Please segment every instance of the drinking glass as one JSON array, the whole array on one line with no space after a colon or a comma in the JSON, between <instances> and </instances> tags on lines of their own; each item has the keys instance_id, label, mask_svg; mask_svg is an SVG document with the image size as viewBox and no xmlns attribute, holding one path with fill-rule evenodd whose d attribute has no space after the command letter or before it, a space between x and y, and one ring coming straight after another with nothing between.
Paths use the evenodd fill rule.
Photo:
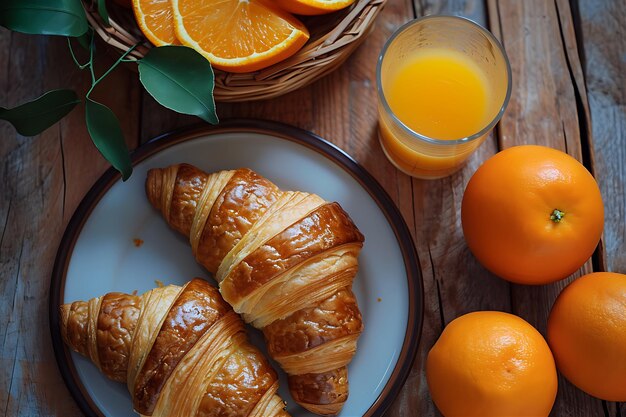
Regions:
<instances>
[{"instance_id":1,"label":"drinking glass","mask_svg":"<svg viewBox=\"0 0 626 417\"><path fill-rule=\"evenodd\" d=\"M377 82L380 143L388 159L399 169L409 175L420 178L433 179L445 177L458 170L484 140L502 116L507 106L511 91L511 70L504 48L490 32L468 19L456 16L433 15L416 19L400 27L385 44L379 57L376 74ZM418 55L434 51L454 53L480 74L485 86L485 111L476 128L461 137L447 138L431 136L412 128L392 110L389 101L390 87L403 67ZM448 101L443 97L437 96L433 106L442 104L451 110L457 104L452 100ZM463 128L463 120L452 121L461 125L454 128Z\"/></svg>"}]
</instances>

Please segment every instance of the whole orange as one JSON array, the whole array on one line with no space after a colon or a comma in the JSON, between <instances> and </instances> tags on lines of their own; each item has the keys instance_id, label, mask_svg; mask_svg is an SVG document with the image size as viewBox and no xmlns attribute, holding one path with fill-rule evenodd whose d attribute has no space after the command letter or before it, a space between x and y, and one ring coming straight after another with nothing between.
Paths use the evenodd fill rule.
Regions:
<instances>
[{"instance_id":1,"label":"whole orange","mask_svg":"<svg viewBox=\"0 0 626 417\"><path fill-rule=\"evenodd\" d=\"M548 320L548 340L556 361L558 368L567 379L584 391L596 397L611 401L626 401L626 275L607 272L599 272L586 275L574 281L563 290L555 302Z\"/></svg>"},{"instance_id":2,"label":"whole orange","mask_svg":"<svg viewBox=\"0 0 626 417\"><path fill-rule=\"evenodd\" d=\"M557 376L553 356L546 342L536 329L518 316L502 312L482 311L463 315L448 324L428 355L426 366L426 375L432 399L445 417L461 416L500 417L505 416L544 417L549 415L557 393Z\"/></svg>"},{"instance_id":3,"label":"whole orange","mask_svg":"<svg viewBox=\"0 0 626 417\"><path fill-rule=\"evenodd\" d=\"M599 241L603 229L604 215L602 198L596 181L584 166L564 152L543 146L525 145L510 148L500 152L489 159L477 170L468 183L462 201L462 223L464 235L470 250L485 267L498 276L513 282L525 284L543 284L562 279L579 269L592 254Z\"/></svg>"}]
</instances>

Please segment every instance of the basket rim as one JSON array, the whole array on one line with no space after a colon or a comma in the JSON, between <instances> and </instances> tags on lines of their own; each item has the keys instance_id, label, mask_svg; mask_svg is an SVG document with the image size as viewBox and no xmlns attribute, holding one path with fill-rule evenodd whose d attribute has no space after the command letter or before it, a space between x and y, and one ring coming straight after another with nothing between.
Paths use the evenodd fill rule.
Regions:
<instances>
[{"instance_id":1,"label":"basket rim","mask_svg":"<svg viewBox=\"0 0 626 417\"><path fill-rule=\"evenodd\" d=\"M232 73L213 68L215 79L214 97L217 102L232 102L267 99L279 96L302 87L328 74L338 68L366 38L373 28L377 16L388 0L357 0L348 8L335 13L337 24L329 26L329 31L315 34L301 49L289 58L257 71L242 73ZM127 57L139 61L154 47L139 31L138 26L135 34L127 27L127 23L118 21L112 12L109 16L108 26L99 14L94 0L82 0L88 21L102 41L117 52L125 52L132 46L136 47ZM134 24L134 15L132 10L115 5L119 13L129 13Z\"/></svg>"}]
</instances>

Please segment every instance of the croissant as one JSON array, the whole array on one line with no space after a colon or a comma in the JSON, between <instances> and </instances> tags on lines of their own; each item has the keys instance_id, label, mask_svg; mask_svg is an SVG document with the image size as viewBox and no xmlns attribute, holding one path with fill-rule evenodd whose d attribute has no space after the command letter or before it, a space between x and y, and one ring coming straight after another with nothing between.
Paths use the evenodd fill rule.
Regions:
<instances>
[{"instance_id":1,"label":"croissant","mask_svg":"<svg viewBox=\"0 0 626 417\"><path fill-rule=\"evenodd\" d=\"M357 257L365 239L339 204L326 202L319 196L303 192L281 191L276 185L249 169L239 169L208 174L188 164L180 164L161 169L151 169L147 174L146 191L150 203L161 212L170 226L189 238L192 250L198 262L214 275L224 298L245 321L262 330L271 356L287 372L290 392L294 400L309 411L323 415L334 415L340 411L348 396L347 366L355 353L358 338L363 329L362 318L351 287L358 268Z\"/></svg>"},{"instance_id":2,"label":"croissant","mask_svg":"<svg viewBox=\"0 0 626 417\"><path fill-rule=\"evenodd\" d=\"M72 349L89 358L108 378L126 383L132 396L134 409L143 416L192 417L288 417L284 403L276 394L278 387L277 375L260 351L248 342L242 320L222 298L217 290L205 281L195 278L182 287L172 285L156 288L140 296L113 292L87 301L78 301L60 306L62 338Z\"/></svg>"}]
</instances>

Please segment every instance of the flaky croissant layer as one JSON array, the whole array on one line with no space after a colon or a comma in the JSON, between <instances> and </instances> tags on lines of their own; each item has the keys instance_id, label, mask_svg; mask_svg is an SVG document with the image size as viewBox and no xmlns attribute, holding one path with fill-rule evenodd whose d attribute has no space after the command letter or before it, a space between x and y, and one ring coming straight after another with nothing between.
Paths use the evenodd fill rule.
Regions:
<instances>
[{"instance_id":1,"label":"flaky croissant layer","mask_svg":"<svg viewBox=\"0 0 626 417\"><path fill-rule=\"evenodd\" d=\"M181 287L172 285L154 289L140 296L120 293L111 293L86 301L78 301L61 306L61 332L64 340L72 349L89 358L109 378L126 383L132 396L134 408L140 415L166 417L288 417L283 401L276 395L278 387L277 375L260 352L248 342L242 322L239 317L222 298L217 290L202 279L194 279Z\"/></svg>"},{"instance_id":2,"label":"flaky croissant layer","mask_svg":"<svg viewBox=\"0 0 626 417\"><path fill-rule=\"evenodd\" d=\"M151 204L160 211L171 227L189 237L192 250L198 262L214 275L224 299L248 322L263 331L270 354L289 375L290 391L296 402L313 412L324 415L338 414L348 396L347 366L355 353L358 338L363 329L361 314L351 287L358 268L357 257L365 240L346 212L336 203L329 203L317 195L296 191L281 191L276 185L249 169L240 169L207 174L187 163L149 171L146 182L146 193Z\"/></svg>"}]
</instances>

